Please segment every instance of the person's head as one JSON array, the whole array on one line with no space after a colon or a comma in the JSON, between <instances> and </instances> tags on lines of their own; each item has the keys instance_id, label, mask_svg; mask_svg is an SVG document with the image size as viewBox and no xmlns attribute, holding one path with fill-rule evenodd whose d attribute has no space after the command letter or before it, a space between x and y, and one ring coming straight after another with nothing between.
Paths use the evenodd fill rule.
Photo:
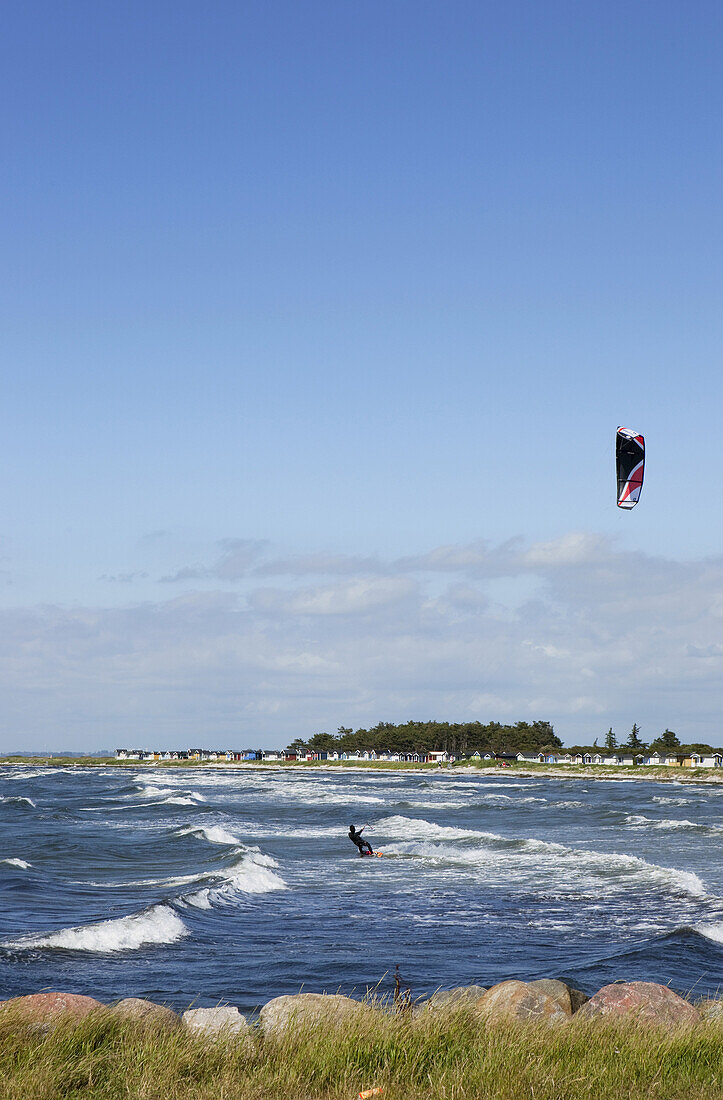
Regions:
<instances>
[{"instance_id":1,"label":"person's head","mask_svg":"<svg viewBox=\"0 0 723 1100\"><path fill-rule=\"evenodd\" d=\"M349 827L349 831L352 832L356 831L355 830L355 826L356 825L352 824Z\"/></svg>"}]
</instances>

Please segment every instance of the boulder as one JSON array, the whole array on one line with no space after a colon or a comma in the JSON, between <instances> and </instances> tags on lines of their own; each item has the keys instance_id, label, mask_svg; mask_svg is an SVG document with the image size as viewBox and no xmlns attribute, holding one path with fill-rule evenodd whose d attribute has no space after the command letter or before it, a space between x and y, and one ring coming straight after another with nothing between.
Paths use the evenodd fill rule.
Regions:
<instances>
[{"instance_id":1,"label":"boulder","mask_svg":"<svg viewBox=\"0 0 723 1100\"><path fill-rule=\"evenodd\" d=\"M696 1006L702 1018L707 1021L723 1021L723 999L707 999L702 1001Z\"/></svg>"},{"instance_id":2,"label":"boulder","mask_svg":"<svg viewBox=\"0 0 723 1100\"><path fill-rule=\"evenodd\" d=\"M444 990L438 990L427 1000L421 1003L420 1007L434 1009L455 1009L470 1006L474 1006L487 991L487 987L476 985L471 985Z\"/></svg>"},{"instance_id":3,"label":"boulder","mask_svg":"<svg viewBox=\"0 0 723 1100\"><path fill-rule=\"evenodd\" d=\"M303 1026L321 1024L334 1027L363 1008L359 1002L339 994L300 993L295 995L285 995L274 998L262 1007L260 1014L260 1024L264 1035L279 1034L291 1025Z\"/></svg>"},{"instance_id":4,"label":"boulder","mask_svg":"<svg viewBox=\"0 0 723 1100\"><path fill-rule=\"evenodd\" d=\"M604 986L577 1011L575 1019L595 1019L603 1017L614 1019L634 1018L671 1028L686 1028L695 1026L702 1019L695 1007L666 986L655 983L635 981L628 983L616 983Z\"/></svg>"},{"instance_id":5,"label":"boulder","mask_svg":"<svg viewBox=\"0 0 723 1100\"><path fill-rule=\"evenodd\" d=\"M35 994L17 997L0 1003L0 1010L10 1010L23 1017L27 1021L33 1023L46 1023L61 1016L77 1020L83 1019L92 1012L105 1007L102 1003L88 996L59 992L43 992Z\"/></svg>"},{"instance_id":6,"label":"boulder","mask_svg":"<svg viewBox=\"0 0 723 1100\"><path fill-rule=\"evenodd\" d=\"M182 1020L183 1026L191 1033L211 1038L225 1037L234 1037L241 1034L248 1035L249 1027L245 1018L235 1006L218 1006L216 1007L189 1009L183 1013Z\"/></svg>"},{"instance_id":7,"label":"boulder","mask_svg":"<svg viewBox=\"0 0 723 1100\"><path fill-rule=\"evenodd\" d=\"M554 998L565 1013L574 1013L589 1000L587 995L559 980L553 979L541 979L528 983L530 987L537 989Z\"/></svg>"},{"instance_id":8,"label":"boulder","mask_svg":"<svg viewBox=\"0 0 723 1100\"><path fill-rule=\"evenodd\" d=\"M178 1028L181 1023L179 1016L169 1008L144 999L136 998L126 998L114 1005L110 1010L114 1015L130 1019L153 1026L160 1026L170 1029Z\"/></svg>"},{"instance_id":9,"label":"boulder","mask_svg":"<svg viewBox=\"0 0 723 1100\"><path fill-rule=\"evenodd\" d=\"M561 1007L560 1000L530 983L514 980L509 980L493 986L477 1001L476 1008L479 1013L489 1019L517 1019L556 1025L564 1023L569 1019L572 1013L571 1007Z\"/></svg>"}]
</instances>

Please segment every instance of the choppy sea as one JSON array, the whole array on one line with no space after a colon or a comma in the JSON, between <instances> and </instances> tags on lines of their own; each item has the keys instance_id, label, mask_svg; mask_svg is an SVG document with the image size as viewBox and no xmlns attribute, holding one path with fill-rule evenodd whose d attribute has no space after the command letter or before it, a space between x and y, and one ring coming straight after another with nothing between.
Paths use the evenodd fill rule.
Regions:
<instances>
[{"instance_id":1,"label":"choppy sea","mask_svg":"<svg viewBox=\"0 0 723 1100\"><path fill-rule=\"evenodd\" d=\"M543 778L453 770L396 773L224 767L198 769L0 767L0 999L51 987L89 994L106 1001L126 996L150 997L181 1009L226 1001L248 1012L281 993L328 990L360 994L371 987L389 991L395 965L415 998L440 987L474 983L485 985L507 978L563 977L588 993L618 978L663 981L682 993L709 994L723 987L723 785ZM383 859L360 859L346 834L350 822L362 826Z\"/></svg>"}]
</instances>

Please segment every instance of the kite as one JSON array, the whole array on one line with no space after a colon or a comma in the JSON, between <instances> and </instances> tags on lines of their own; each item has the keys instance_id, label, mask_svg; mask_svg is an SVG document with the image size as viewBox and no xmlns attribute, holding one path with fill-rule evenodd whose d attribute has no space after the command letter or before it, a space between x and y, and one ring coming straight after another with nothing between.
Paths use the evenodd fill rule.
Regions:
<instances>
[{"instance_id":1,"label":"kite","mask_svg":"<svg viewBox=\"0 0 723 1100\"><path fill-rule=\"evenodd\" d=\"M636 431L618 426L616 437L617 504L618 508L631 509L638 503L643 483L645 454L645 446L644 437Z\"/></svg>"}]
</instances>

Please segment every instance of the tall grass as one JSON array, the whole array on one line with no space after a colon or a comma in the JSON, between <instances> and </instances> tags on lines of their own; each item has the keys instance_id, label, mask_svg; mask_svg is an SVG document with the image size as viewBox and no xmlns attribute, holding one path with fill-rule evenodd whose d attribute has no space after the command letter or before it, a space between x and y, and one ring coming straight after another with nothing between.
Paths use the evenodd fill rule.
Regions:
<instances>
[{"instance_id":1,"label":"tall grass","mask_svg":"<svg viewBox=\"0 0 723 1100\"><path fill-rule=\"evenodd\" d=\"M425 1012L416 1020L362 1009L339 1027L294 1027L275 1040L254 1033L252 1041L212 1041L115 1018L111 1012L98 1012L75 1026L65 1021L46 1034L22 1024L8 1011L0 1015L0 1096L9 1100L130 1100L352 1100L361 1089L383 1086L383 1100L418 1100L429 1097L456 1100L630 1100L644 1097L662 1100L720 1100L723 1095L723 1025L710 1022L689 1033L669 1033L637 1025L611 1026L573 1021L557 1030L520 1024L485 1025L469 1011Z\"/></svg>"}]
</instances>

